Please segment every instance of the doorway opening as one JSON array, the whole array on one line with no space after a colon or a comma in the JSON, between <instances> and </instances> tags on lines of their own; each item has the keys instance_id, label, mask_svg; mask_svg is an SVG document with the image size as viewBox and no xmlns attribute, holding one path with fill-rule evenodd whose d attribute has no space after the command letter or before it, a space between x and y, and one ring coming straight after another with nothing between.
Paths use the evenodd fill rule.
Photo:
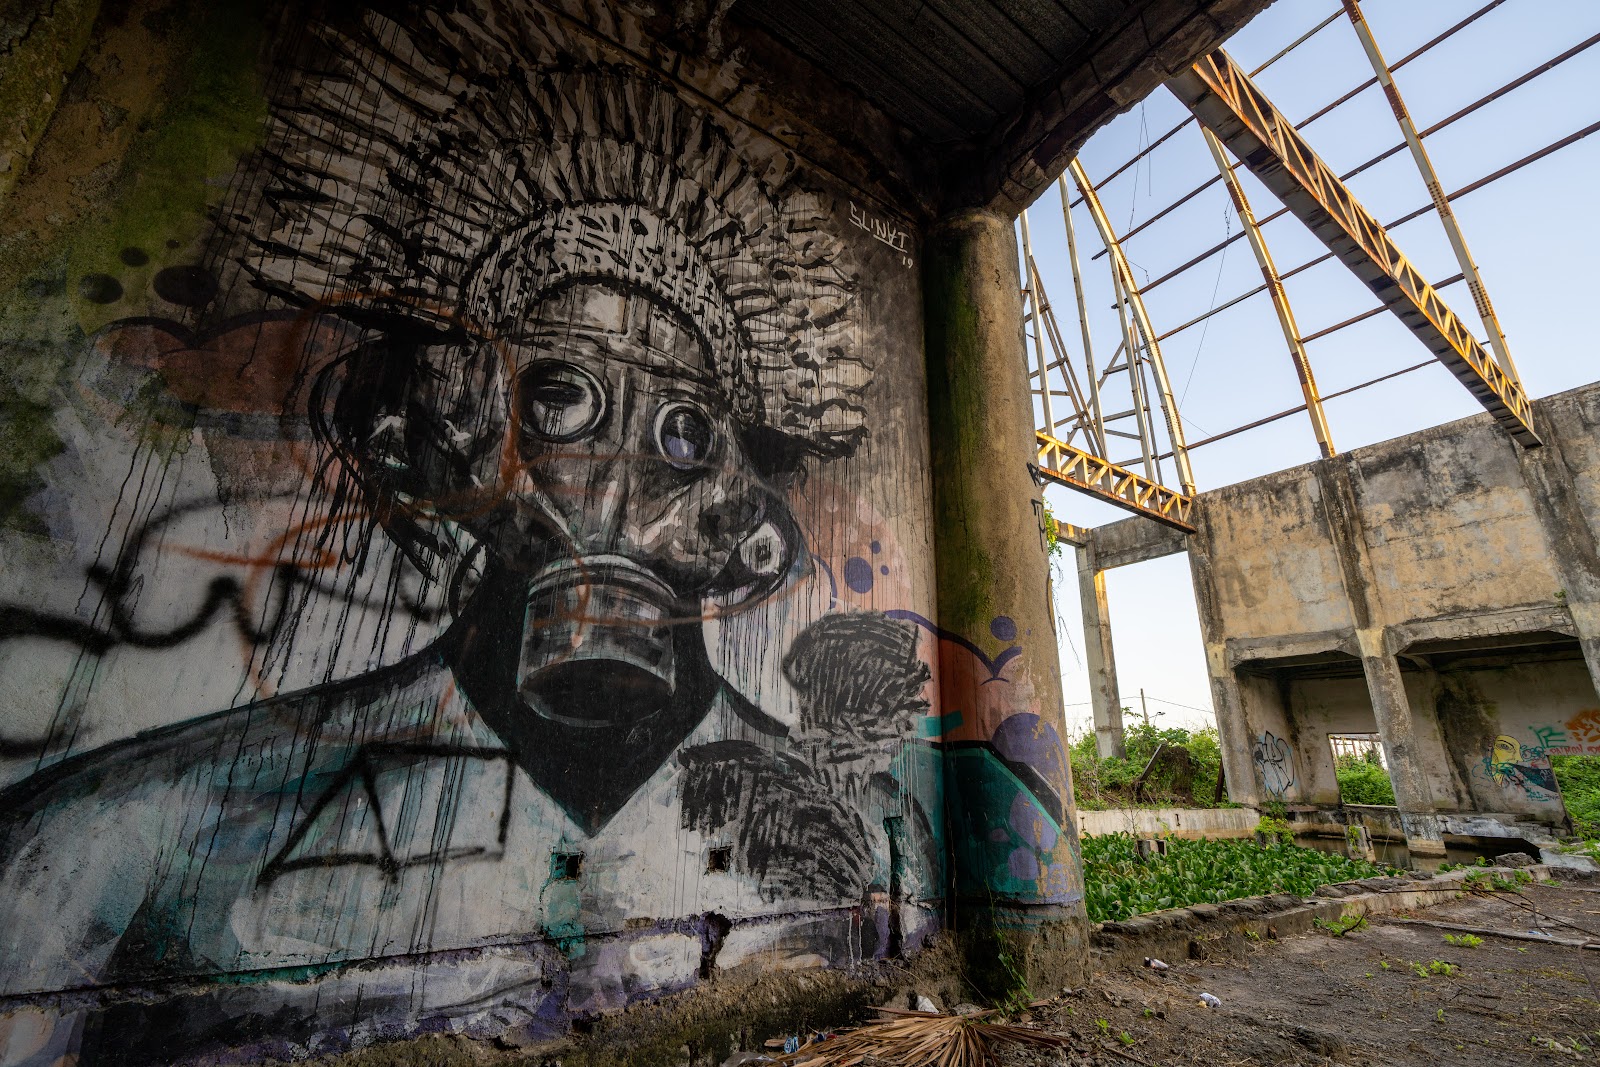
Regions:
<instances>
[{"instance_id":1,"label":"doorway opening","mask_svg":"<svg viewBox=\"0 0 1600 1067\"><path fill-rule=\"evenodd\" d=\"M1342 804L1375 805L1393 806L1396 802L1379 735L1375 733L1328 734Z\"/></svg>"}]
</instances>

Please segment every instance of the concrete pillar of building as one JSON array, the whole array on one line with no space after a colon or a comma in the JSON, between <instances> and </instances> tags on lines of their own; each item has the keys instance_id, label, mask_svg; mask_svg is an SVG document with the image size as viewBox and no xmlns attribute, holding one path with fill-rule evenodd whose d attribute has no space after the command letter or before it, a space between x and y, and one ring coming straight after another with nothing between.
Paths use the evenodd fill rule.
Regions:
<instances>
[{"instance_id":1,"label":"concrete pillar of building","mask_svg":"<svg viewBox=\"0 0 1600 1067\"><path fill-rule=\"evenodd\" d=\"M1087 970L1087 936L1052 605L1049 598L1043 498L1033 478L1033 412L1024 359L1020 272L1012 220L975 211L947 218L930 228L924 246L924 294L934 507L943 756L946 786L946 845L951 866L950 918L968 957L968 974L994 994L1014 991L1021 980L1036 991L1081 982Z\"/></svg>"},{"instance_id":2,"label":"concrete pillar of building","mask_svg":"<svg viewBox=\"0 0 1600 1067\"><path fill-rule=\"evenodd\" d=\"M1544 446L1534 449L1516 448L1519 464L1563 587L1558 597L1564 603L1572 620L1592 681L1600 693L1600 548L1597 544L1595 531L1585 516L1558 438L1551 427L1542 427Z\"/></svg>"},{"instance_id":3,"label":"concrete pillar of building","mask_svg":"<svg viewBox=\"0 0 1600 1067\"><path fill-rule=\"evenodd\" d=\"M1214 710L1218 726L1221 761L1229 799L1242 805L1259 806L1260 796L1252 757L1254 738L1238 679L1228 663L1226 653L1226 632L1219 608L1212 562L1212 538L1204 500L1198 500L1191 515L1197 531L1188 538L1188 555Z\"/></svg>"},{"instance_id":4,"label":"concrete pillar of building","mask_svg":"<svg viewBox=\"0 0 1600 1067\"><path fill-rule=\"evenodd\" d=\"M1432 795L1422 765L1422 753L1412 709L1406 694L1398 661L1380 629L1366 628L1356 630L1366 682L1409 850L1415 854L1444 855L1445 849Z\"/></svg>"},{"instance_id":5,"label":"concrete pillar of building","mask_svg":"<svg viewBox=\"0 0 1600 1067\"><path fill-rule=\"evenodd\" d=\"M1415 723L1395 653L1370 596L1378 583L1366 546L1348 456L1322 460L1315 465L1328 531L1339 561L1370 700L1384 750L1409 851L1415 854L1444 855L1443 838L1432 795L1423 768Z\"/></svg>"},{"instance_id":6,"label":"concrete pillar of building","mask_svg":"<svg viewBox=\"0 0 1600 1067\"><path fill-rule=\"evenodd\" d=\"M1125 740L1114 653L1104 570L1098 567L1092 541L1077 550L1080 602L1097 750L1102 759L1125 757Z\"/></svg>"}]
</instances>

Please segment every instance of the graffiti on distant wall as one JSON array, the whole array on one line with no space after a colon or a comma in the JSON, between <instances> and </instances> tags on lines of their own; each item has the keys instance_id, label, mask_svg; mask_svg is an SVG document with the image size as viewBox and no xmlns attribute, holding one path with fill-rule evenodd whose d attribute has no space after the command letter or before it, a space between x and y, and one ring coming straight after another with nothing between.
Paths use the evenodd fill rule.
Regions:
<instances>
[{"instance_id":1,"label":"graffiti on distant wall","mask_svg":"<svg viewBox=\"0 0 1600 1067\"><path fill-rule=\"evenodd\" d=\"M1483 755L1474 772L1478 777L1504 787L1515 788L1533 802L1557 802L1561 796L1551 761L1552 756L1600 754L1600 709L1583 709L1559 724L1545 723L1526 727L1531 739L1526 741L1509 734L1497 735L1490 751Z\"/></svg>"},{"instance_id":2,"label":"graffiti on distant wall","mask_svg":"<svg viewBox=\"0 0 1600 1067\"><path fill-rule=\"evenodd\" d=\"M117 313L84 343L74 392L57 421L66 442L9 538L52 566L10 568L0 605L0 672L20 709L0 730L11 785L0 797L0 967L7 993L294 968L336 986L227 982L210 1011L128 1001L65 1018L31 1049L41 1061L117 1047L126 1062L166 1062L248 1038L261 1017L284 1048L353 1041L383 1018L448 1018L457 1031L514 1022L536 1033L759 952L821 962L893 953L910 934L900 903L939 894L940 770L930 762L934 639L920 624L927 586L892 537L919 524L921 473L874 443L867 426L893 317L920 311L905 273L869 302L864 264L903 266L908 236L875 216L859 247L843 243L865 218L848 196L818 191L786 154L731 128L662 81L571 40L563 18L522 0L478 0L311 26L274 77L266 139L225 192L198 262L162 268L144 304L113 279L69 279L75 298ZM986 774L1014 785L1011 819L992 841L1008 884L1066 886L1061 742L1036 716L1011 716L982 740ZM846 540L834 515L873 500L914 520ZM469 949L402 976L340 964ZM729 917L815 914L809 926L742 933ZM163 253L127 249L130 267ZM916 374L913 351L892 372ZM1000 679L1008 654L984 663Z\"/></svg>"},{"instance_id":3,"label":"graffiti on distant wall","mask_svg":"<svg viewBox=\"0 0 1600 1067\"><path fill-rule=\"evenodd\" d=\"M1257 737L1254 744L1252 756L1258 779L1267 798L1278 803L1283 802L1288 790L1296 783L1292 749L1288 742L1267 730Z\"/></svg>"}]
</instances>

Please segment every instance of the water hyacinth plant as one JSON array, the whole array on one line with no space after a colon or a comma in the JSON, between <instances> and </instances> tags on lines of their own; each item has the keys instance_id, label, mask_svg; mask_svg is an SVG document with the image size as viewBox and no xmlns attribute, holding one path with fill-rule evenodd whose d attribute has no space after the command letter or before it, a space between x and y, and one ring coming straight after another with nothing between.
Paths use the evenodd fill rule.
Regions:
<instances>
[{"instance_id":1,"label":"water hyacinth plant","mask_svg":"<svg viewBox=\"0 0 1600 1067\"><path fill-rule=\"evenodd\" d=\"M1082 842L1087 910L1092 921L1125 919L1137 914L1192 904L1283 892L1310 894L1320 885L1393 873L1390 868L1292 844L1262 848L1249 841L1170 840L1167 855L1139 859L1133 835L1120 833L1085 837Z\"/></svg>"}]
</instances>

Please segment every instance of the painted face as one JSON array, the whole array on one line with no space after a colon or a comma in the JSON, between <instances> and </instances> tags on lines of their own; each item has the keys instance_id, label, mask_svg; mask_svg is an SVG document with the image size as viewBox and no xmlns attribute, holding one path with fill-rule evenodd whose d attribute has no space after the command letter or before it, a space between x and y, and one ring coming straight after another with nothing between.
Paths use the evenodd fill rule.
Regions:
<instances>
[{"instance_id":1,"label":"painted face","mask_svg":"<svg viewBox=\"0 0 1600 1067\"><path fill-rule=\"evenodd\" d=\"M524 703L546 718L581 726L610 726L647 717L670 702L676 686L674 626L698 627L708 613L732 611L762 599L781 583L800 547L783 500L758 477L696 331L677 314L649 298L600 285L579 285L545 300L527 319L503 331L493 357L452 348L430 349L408 406L410 423L422 412L440 424L427 437L439 443L428 464L432 485L502 486L493 503L461 519L474 538L498 558L499 570L525 579L528 586L519 686Z\"/></svg>"}]
</instances>

